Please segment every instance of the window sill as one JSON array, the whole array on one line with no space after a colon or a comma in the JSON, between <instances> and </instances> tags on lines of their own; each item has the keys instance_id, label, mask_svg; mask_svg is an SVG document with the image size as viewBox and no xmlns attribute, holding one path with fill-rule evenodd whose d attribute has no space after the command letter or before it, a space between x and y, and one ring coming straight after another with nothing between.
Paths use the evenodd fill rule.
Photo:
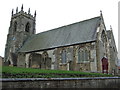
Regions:
<instances>
[{"instance_id":1,"label":"window sill","mask_svg":"<svg viewBox=\"0 0 120 90\"><path fill-rule=\"evenodd\" d=\"M83 61L81 62L77 62L78 64L89 63L89 61Z\"/></svg>"},{"instance_id":2,"label":"window sill","mask_svg":"<svg viewBox=\"0 0 120 90\"><path fill-rule=\"evenodd\" d=\"M59 63L59 65L67 65L67 63Z\"/></svg>"}]
</instances>

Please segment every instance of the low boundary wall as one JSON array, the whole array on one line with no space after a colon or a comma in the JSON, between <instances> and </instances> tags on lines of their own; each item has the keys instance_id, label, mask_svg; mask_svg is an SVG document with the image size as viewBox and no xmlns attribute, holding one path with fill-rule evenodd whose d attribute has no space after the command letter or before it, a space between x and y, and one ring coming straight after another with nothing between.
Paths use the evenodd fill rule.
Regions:
<instances>
[{"instance_id":1,"label":"low boundary wall","mask_svg":"<svg viewBox=\"0 0 120 90\"><path fill-rule=\"evenodd\" d=\"M2 82L2 86L3 90L5 88L120 88L120 77L96 77L92 78L14 78L4 79L6 78L0 79L0 82Z\"/></svg>"}]
</instances>

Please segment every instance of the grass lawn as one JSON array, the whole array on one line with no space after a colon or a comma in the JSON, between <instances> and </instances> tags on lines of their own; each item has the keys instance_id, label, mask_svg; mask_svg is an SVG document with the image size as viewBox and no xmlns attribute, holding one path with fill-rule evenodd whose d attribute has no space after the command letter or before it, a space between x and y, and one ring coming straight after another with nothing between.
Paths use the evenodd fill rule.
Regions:
<instances>
[{"instance_id":1,"label":"grass lawn","mask_svg":"<svg viewBox=\"0 0 120 90\"><path fill-rule=\"evenodd\" d=\"M109 77L113 75L111 75L99 73L91 73L85 72L75 71L71 71L57 70L46 70L40 69L26 68L15 67L3 66L2 69L2 78L68 78L83 77Z\"/></svg>"}]
</instances>

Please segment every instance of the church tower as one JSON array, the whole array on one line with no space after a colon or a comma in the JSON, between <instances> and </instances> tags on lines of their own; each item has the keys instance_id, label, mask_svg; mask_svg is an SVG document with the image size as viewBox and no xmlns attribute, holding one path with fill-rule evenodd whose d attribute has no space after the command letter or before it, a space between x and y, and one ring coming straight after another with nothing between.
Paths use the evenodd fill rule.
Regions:
<instances>
[{"instance_id":1,"label":"church tower","mask_svg":"<svg viewBox=\"0 0 120 90\"><path fill-rule=\"evenodd\" d=\"M29 7L28 12L24 12L23 9L23 5L22 5L21 9L18 13L18 7L16 8L16 12L14 15L14 10L12 10L11 17L10 25L8 34L7 36L7 40L5 50L5 64L10 65L16 66L17 64L17 58L18 52L23 45L26 40L32 35L35 34L36 31L35 27L36 17L36 10L33 16L32 14L31 16L30 9Z\"/></svg>"}]
</instances>

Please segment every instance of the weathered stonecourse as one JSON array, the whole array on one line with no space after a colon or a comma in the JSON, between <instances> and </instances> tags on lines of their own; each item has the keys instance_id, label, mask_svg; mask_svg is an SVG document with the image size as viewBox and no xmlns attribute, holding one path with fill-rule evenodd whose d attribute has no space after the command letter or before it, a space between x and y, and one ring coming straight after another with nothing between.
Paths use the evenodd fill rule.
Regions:
<instances>
[{"instance_id":1,"label":"weathered stonecourse","mask_svg":"<svg viewBox=\"0 0 120 90\"><path fill-rule=\"evenodd\" d=\"M16 13L14 14L12 10L12 13L9 31L7 38L6 46L5 51L5 62L4 60L5 65L8 65L22 67L30 68L28 67L46 69L73 70L78 71L95 72L112 73L116 73L117 63L117 51L111 27L110 30L106 30L102 14L102 11L100 15L101 16L96 17L86 20L68 25L51 30L44 32L36 34L35 35L36 28L35 30L36 12L35 12L34 16L30 14L30 8L27 13L23 11L23 5L18 13L18 8L16 9Z\"/></svg>"}]
</instances>

